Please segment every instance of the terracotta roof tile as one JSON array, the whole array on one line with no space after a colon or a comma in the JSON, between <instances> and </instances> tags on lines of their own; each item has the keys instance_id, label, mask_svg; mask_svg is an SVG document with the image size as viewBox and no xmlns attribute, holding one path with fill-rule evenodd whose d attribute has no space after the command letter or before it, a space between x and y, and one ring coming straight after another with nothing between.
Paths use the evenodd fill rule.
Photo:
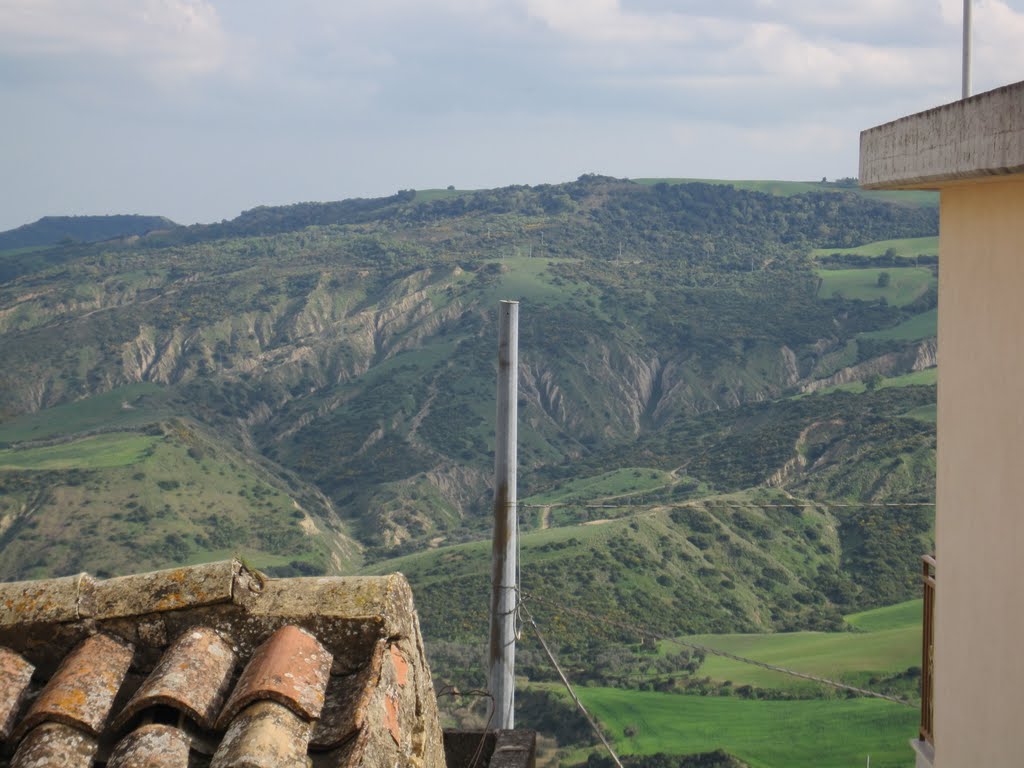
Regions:
<instances>
[{"instance_id":1,"label":"terracotta roof tile","mask_svg":"<svg viewBox=\"0 0 1024 768\"><path fill-rule=\"evenodd\" d=\"M61 723L49 722L40 725L30 731L19 746L11 762L11 768L89 768L97 751L98 745L96 738L73 727Z\"/></svg>"},{"instance_id":2,"label":"terracotta roof tile","mask_svg":"<svg viewBox=\"0 0 1024 768\"><path fill-rule=\"evenodd\" d=\"M170 707L185 713L204 729L212 729L221 710L235 664L236 656L231 645L213 630L205 627L197 627L185 631L163 656L159 663L114 721L113 728L119 731L133 718L145 709L161 705Z\"/></svg>"},{"instance_id":3,"label":"terracotta roof tile","mask_svg":"<svg viewBox=\"0 0 1024 768\"><path fill-rule=\"evenodd\" d=\"M218 722L218 727L225 727L241 709L257 700L271 700L289 708L307 720L317 720L324 705L326 689L333 656L310 633L290 624L277 630L270 639L256 650L241 676Z\"/></svg>"},{"instance_id":4,"label":"terracotta roof tile","mask_svg":"<svg viewBox=\"0 0 1024 768\"><path fill-rule=\"evenodd\" d=\"M213 765L219 768L353 768L371 765L442 768L444 756L432 687L408 584L402 576L268 580L234 561L99 581L86 576L0 585L0 643L10 651L0 650L0 715L13 735L0 731L4 756L18 747L13 768L73 768L95 764L116 768L196 768ZM42 691L26 711L22 699L41 686Z\"/></svg>"},{"instance_id":5,"label":"terracotta roof tile","mask_svg":"<svg viewBox=\"0 0 1024 768\"><path fill-rule=\"evenodd\" d=\"M5 648L0 648L0 741L4 741L9 737L28 694L34 666L18 654Z\"/></svg>"},{"instance_id":6,"label":"terracotta roof tile","mask_svg":"<svg viewBox=\"0 0 1024 768\"><path fill-rule=\"evenodd\" d=\"M209 768L307 768L307 749L313 725L290 709L273 701L263 700L252 704L240 712L232 721Z\"/></svg>"},{"instance_id":7,"label":"terracotta roof tile","mask_svg":"<svg viewBox=\"0 0 1024 768\"><path fill-rule=\"evenodd\" d=\"M347 675L332 675L327 688L325 705L311 739L311 744L318 749L333 749L349 741L362 727L366 716L374 681L379 679L386 641L382 640L376 646L368 662L357 672Z\"/></svg>"},{"instance_id":8,"label":"terracotta roof tile","mask_svg":"<svg viewBox=\"0 0 1024 768\"><path fill-rule=\"evenodd\" d=\"M14 732L15 741L19 739L28 731L43 722L60 722L97 736L103 731L110 710L127 672L133 656L133 647L123 641L104 634L96 634L83 641L66 659L44 688Z\"/></svg>"},{"instance_id":9,"label":"terracotta roof tile","mask_svg":"<svg viewBox=\"0 0 1024 768\"><path fill-rule=\"evenodd\" d=\"M185 733L174 727L158 724L150 724L137 729L119 742L110 757L106 768L189 768L190 739Z\"/></svg>"}]
</instances>

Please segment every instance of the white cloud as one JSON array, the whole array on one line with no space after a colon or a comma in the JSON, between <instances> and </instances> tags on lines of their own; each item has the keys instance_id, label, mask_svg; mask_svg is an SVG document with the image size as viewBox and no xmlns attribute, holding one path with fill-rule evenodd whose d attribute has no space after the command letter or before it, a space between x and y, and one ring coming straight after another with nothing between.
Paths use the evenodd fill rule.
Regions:
<instances>
[{"instance_id":1,"label":"white cloud","mask_svg":"<svg viewBox=\"0 0 1024 768\"><path fill-rule=\"evenodd\" d=\"M638 43L691 41L699 35L706 22L698 17L669 13L633 13L624 11L619 0L526 0L525 5L530 17L540 20L554 30L575 38L595 42L619 42Z\"/></svg>"},{"instance_id":2,"label":"white cloud","mask_svg":"<svg viewBox=\"0 0 1024 768\"><path fill-rule=\"evenodd\" d=\"M216 9L207 0L0 0L0 47L9 55L45 57L96 57L108 60L158 78L177 79L216 71L224 62L226 41Z\"/></svg>"}]
</instances>

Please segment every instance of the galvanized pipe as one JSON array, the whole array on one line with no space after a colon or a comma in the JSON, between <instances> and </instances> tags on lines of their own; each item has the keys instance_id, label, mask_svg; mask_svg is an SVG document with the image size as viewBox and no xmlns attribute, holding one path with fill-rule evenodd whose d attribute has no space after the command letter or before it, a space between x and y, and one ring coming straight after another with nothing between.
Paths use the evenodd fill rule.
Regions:
<instances>
[{"instance_id":1,"label":"galvanized pipe","mask_svg":"<svg viewBox=\"0 0 1024 768\"><path fill-rule=\"evenodd\" d=\"M964 0L963 20L962 91L962 98L966 99L972 95L972 8L973 0Z\"/></svg>"},{"instance_id":2,"label":"galvanized pipe","mask_svg":"<svg viewBox=\"0 0 1024 768\"><path fill-rule=\"evenodd\" d=\"M494 526L492 552L492 581L489 662L489 690L495 701L491 729L514 729L514 686L515 630L517 595L517 414L518 382L518 326L519 304L515 301L501 301L499 307L499 340L495 461Z\"/></svg>"}]
</instances>

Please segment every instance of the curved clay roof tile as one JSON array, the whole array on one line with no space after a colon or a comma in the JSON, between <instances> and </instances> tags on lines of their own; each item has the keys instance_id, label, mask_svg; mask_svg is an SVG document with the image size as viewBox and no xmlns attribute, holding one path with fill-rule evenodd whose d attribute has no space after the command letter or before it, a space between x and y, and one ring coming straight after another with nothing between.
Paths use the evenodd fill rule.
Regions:
<instances>
[{"instance_id":1,"label":"curved clay roof tile","mask_svg":"<svg viewBox=\"0 0 1024 768\"><path fill-rule=\"evenodd\" d=\"M6 741L12 731L25 699L34 670L34 666L16 653L6 648L0 648L0 742Z\"/></svg>"},{"instance_id":2,"label":"curved clay roof tile","mask_svg":"<svg viewBox=\"0 0 1024 768\"><path fill-rule=\"evenodd\" d=\"M115 698L125 678L133 657L134 647L124 641L105 634L96 634L83 641L72 653L67 656L15 730L14 736L17 741L34 727L44 722L57 722L76 727L94 736L100 736Z\"/></svg>"},{"instance_id":3,"label":"curved clay roof tile","mask_svg":"<svg viewBox=\"0 0 1024 768\"><path fill-rule=\"evenodd\" d=\"M236 656L230 644L210 628L196 627L185 631L165 653L156 667L113 722L115 730L121 729L135 716L148 708L161 705L171 707L189 716L203 729L212 729L222 706L236 661Z\"/></svg>"},{"instance_id":4,"label":"curved clay roof tile","mask_svg":"<svg viewBox=\"0 0 1024 768\"><path fill-rule=\"evenodd\" d=\"M270 699L288 708L301 717L310 721L318 718L323 709L333 656L311 634L293 624L279 629L253 653L218 721L218 728L226 728L238 712L253 702Z\"/></svg>"},{"instance_id":5,"label":"curved clay roof tile","mask_svg":"<svg viewBox=\"0 0 1024 768\"><path fill-rule=\"evenodd\" d=\"M151 724L137 729L120 741L112 753L106 768L187 768L189 763L190 740L186 734L174 727L158 724Z\"/></svg>"}]
</instances>

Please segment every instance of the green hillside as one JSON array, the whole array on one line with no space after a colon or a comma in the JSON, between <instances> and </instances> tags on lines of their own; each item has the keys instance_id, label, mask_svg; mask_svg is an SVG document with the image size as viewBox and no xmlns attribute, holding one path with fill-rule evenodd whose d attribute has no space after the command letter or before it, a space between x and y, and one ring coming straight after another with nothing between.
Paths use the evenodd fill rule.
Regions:
<instances>
[{"instance_id":1,"label":"green hillside","mask_svg":"<svg viewBox=\"0 0 1024 768\"><path fill-rule=\"evenodd\" d=\"M843 365L863 367L851 387L881 360L888 379L908 372L918 326L927 323L934 277L930 268L892 268L889 285L877 288L878 270L818 270L806 256L812 248L929 235L936 227L935 210L829 190L777 196L712 184L639 184L589 175L569 184L424 195L406 191L387 198L254 209L222 224L167 229L135 240L76 246L54 267L43 250L21 275L0 284L0 443L15 447L57 437L139 428L177 416L194 420L240 451L314 488L346 523L371 560L485 535L493 424L494 310L500 297L522 300L521 488L552 500L575 478L647 466L661 477L693 461L670 490L679 499L773 483L841 498L918 497L929 484L930 426L902 416L934 400L932 389L866 413L854 399L793 406L787 399ZM901 468L866 459L875 440L887 431L925 474L905 479ZM858 426L850 435L831 437L820 424L838 420ZM553 509L545 525L579 521L578 511ZM853 449L860 458L857 479L838 455ZM802 463L808 443L829 461ZM626 488L659 490L649 479Z\"/></svg>"},{"instance_id":2,"label":"green hillside","mask_svg":"<svg viewBox=\"0 0 1024 768\"><path fill-rule=\"evenodd\" d=\"M63 243L79 242L84 243L108 240L115 238L141 235L153 230L177 227L175 223L164 217L135 215L102 215L98 216L46 216L33 223L0 233L0 259L6 251L39 248Z\"/></svg>"},{"instance_id":3,"label":"green hillside","mask_svg":"<svg viewBox=\"0 0 1024 768\"><path fill-rule=\"evenodd\" d=\"M278 576L403 570L412 582L436 680L471 690L481 685L479 652L487 627L497 301L520 299L519 473L523 589L574 678L594 688L718 701L748 678L750 701L734 696L742 717L761 694L793 698L828 723L824 704L850 705L849 717L870 722L875 711L854 702L814 700L820 693L740 676L726 685L709 661L678 648L656 647L640 628L668 637L711 634L728 645L737 633L766 635L753 653L804 655L812 665L905 692L905 627L852 633L842 616L917 597L917 555L931 548L935 449L935 259L904 263L885 251L937 234L937 211L928 196L890 197L833 184L642 183L587 175L571 183L483 190L402 190L388 197L255 208L221 224L174 227L90 244L87 237L0 255L0 577L10 579L76 573L116 574L238 555ZM531 682L522 712L571 752L590 742L552 689L553 673L536 645L525 643L519 671ZM474 707L458 705L445 714L455 723L479 725Z\"/></svg>"},{"instance_id":4,"label":"green hillside","mask_svg":"<svg viewBox=\"0 0 1024 768\"><path fill-rule=\"evenodd\" d=\"M0 540L0 578L19 579L85 571L99 575L120 575L179 564L203 562L236 556L273 573L320 573L328 568L349 569L358 561L358 549L341 524L312 491L298 487L193 424L174 420L161 425L153 424L141 432L111 432L37 447L0 449L0 519L5 520Z\"/></svg>"}]
</instances>

